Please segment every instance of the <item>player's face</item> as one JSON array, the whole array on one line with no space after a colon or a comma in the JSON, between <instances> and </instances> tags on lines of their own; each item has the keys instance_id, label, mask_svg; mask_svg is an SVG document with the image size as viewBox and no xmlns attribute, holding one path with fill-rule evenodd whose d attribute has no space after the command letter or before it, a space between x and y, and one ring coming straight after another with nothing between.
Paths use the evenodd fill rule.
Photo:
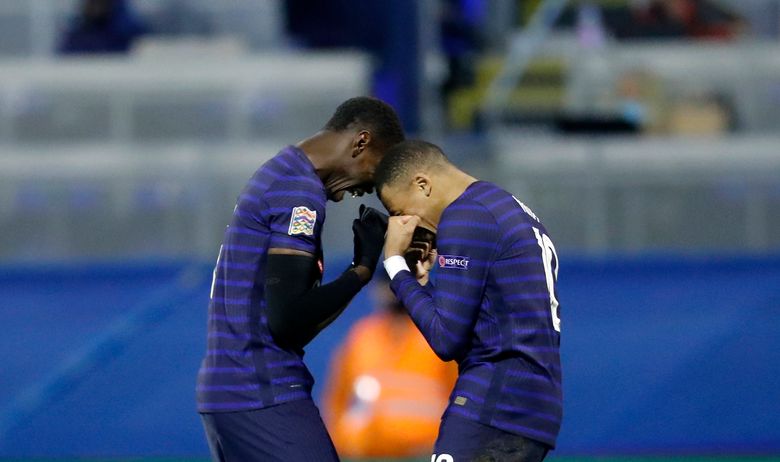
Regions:
<instances>
[{"instance_id":1,"label":"player's face","mask_svg":"<svg viewBox=\"0 0 780 462\"><path fill-rule=\"evenodd\" d=\"M385 185L379 193L380 199L390 215L394 216L407 215L414 215L420 218L420 226L436 233L440 215L435 197L431 194L430 183L421 185L421 181L431 181L426 176L418 176L408 182L401 180L391 184Z\"/></svg>"},{"instance_id":2,"label":"player's face","mask_svg":"<svg viewBox=\"0 0 780 462\"><path fill-rule=\"evenodd\" d=\"M370 134L364 131L358 134L349 153L349 159L344 169L344 174L335 180L333 185L328 186L329 193L328 197L331 201L338 202L342 200L347 193L354 197L359 197L373 192L374 184L374 172L380 160L380 156L376 153L372 143L370 143Z\"/></svg>"},{"instance_id":3,"label":"player's face","mask_svg":"<svg viewBox=\"0 0 780 462\"><path fill-rule=\"evenodd\" d=\"M373 181L362 182L353 180L351 181L344 181L344 186L328 194L328 199L334 202L340 202L348 194L354 197L360 197L367 193L369 194L373 192Z\"/></svg>"}]
</instances>

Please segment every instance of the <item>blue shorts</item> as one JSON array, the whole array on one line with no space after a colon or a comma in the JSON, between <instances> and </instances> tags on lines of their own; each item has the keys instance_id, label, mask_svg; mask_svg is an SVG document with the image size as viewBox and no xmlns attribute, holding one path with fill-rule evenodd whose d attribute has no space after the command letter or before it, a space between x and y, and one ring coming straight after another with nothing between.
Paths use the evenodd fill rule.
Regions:
<instances>
[{"instance_id":1,"label":"blue shorts","mask_svg":"<svg viewBox=\"0 0 780 462\"><path fill-rule=\"evenodd\" d=\"M237 412L201 414L213 462L240 462L269 461L290 462L307 461L338 462L338 455L317 409L311 399L294 401L263 409Z\"/></svg>"},{"instance_id":2,"label":"blue shorts","mask_svg":"<svg viewBox=\"0 0 780 462\"><path fill-rule=\"evenodd\" d=\"M540 442L507 432L456 415L448 414L443 417L434 450L434 455L431 459L432 462L542 462L550 448L546 445Z\"/></svg>"}]
</instances>

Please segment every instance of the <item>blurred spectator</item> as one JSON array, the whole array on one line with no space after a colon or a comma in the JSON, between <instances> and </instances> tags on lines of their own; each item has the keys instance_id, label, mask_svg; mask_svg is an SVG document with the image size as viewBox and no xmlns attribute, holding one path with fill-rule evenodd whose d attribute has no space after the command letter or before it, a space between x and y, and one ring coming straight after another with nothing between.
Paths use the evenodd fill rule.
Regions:
<instances>
[{"instance_id":1,"label":"blurred spectator","mask_svg":"<svg viewBox=\"0 0 780 462\"><path fill-rule=\"evenodd\" d=\"M407 132L416 133L420 128L420 107L419 84L421 77L418 20L420 4L415 0L334 0L327 2L314 2L307 0L286 0L285 7L287 32L294 43L313 49L354 48L370 53L374 59L372 94L387 102L396 109Z\"/></svg>"},{"instance_id":2,"label":"blurred spectator","mask_svg":"<svg viewBox=\"0 0 780 462\"><path fill-rule=\"evenodd\" d=\"M155 34L174 36L212 36L215 32L215 28L212 19L202 6L187 0L169 0L163 4L159 13L156 17L153 23L153 27Z\"/></svg>"},{"instance_id":3,"label":"blurred spectator","mask_svg":"<svg viewBox=\"0 0 780 462\"><path fill-rule=\"evenodd\" d=\"M146 32L146 26L133 12L128 0L83 0L80 13L72 22L65 34L59 49L62 54L119 53L128 52L134 41Z\"/></svg>"},{"instance_id":4,"label":"blurred spectator","mask_svg":"<svg viewBox=\"0 0 780 462\"><path fill-rule=\"evenodd\" d=\"M372 295L377 311L357 323L349 332L347 338L333 356L323 404L325 419L337 450L343 457L409 457L429 454L435 441L441 417L457 374L455 363L444 363L435 355L396 299L386 279L375 284Z\"/></svg>"},{"instance_id":5,"label":"blurred spectator","mask_svg":"<svg viewBox=\"0 0 780 462\"><path fill-rule=\"evenodd\" d=\"M615 16L611 26L616 37L620 39L645 38L676 38L727 39L734 38L744 30L744 22L735 14L708 0L645 0L632 2L630 8L622 15Z\"/></svg>"},{"instance_id":6,"label":"blurred spectator","mask_svg":"<svg viewBox=\"0 0 780 462\"><path fill-rule=\"evenodd\" d=\"M583 11L593 16L595 10L600 10L607 30L616 38L620 40L649 39L733 39L747 30L747 23L742 17L733 11L711 0L584 0L568 6L556 23L556 27L570 29L581 23ZM535 8L524 8L526 22ZM528 0L534 5L538 6L538 0Z\"/></svg>"},{"instance_id":7,"label":"blurred spectator","mask_svg":"<svg viewBox=\"0 0 780 462\"><path fill-rule=\"evenodd\" d=\"M618 111L623 120L639 128L648 129L656 122L654 118L658 111L657 107L661 98L660 93L658 79L652 72L641 70L630 70L618 76L616 92L618 99Z\"/></svg>"},{"instance_id":8,"label":"blurred spectator","mask_svg":"<svg viewBox=\"0 0 780 462\"><path fill-rule=\"evenodd\" d=\"M446 58L449 72L442 88L443 98L447 99L454 90L474 84L475 76L475 62L476 56L481 50L482 42L479 31L480 26L484 21L486 4L478 0L444 0L441 4L441 45L442 53Z\"/></svg>"},{"instance_id":9,"label":"blurred spectator","mask_svg":"<svg viewBox=\"0 0 780 462\"><path fill-rule=\"evenodd\" d=\"M358 47L373 49L377 47L377 42L380 38L377 33L372 33L371 28L376 29L376 15L372 14L372 1L357 3L351 0L334 0L327 2L313 2L306 0L288 0L284 3L285 9L287 31L293 41L302 46L309 48L331 48Z\"/></svg>"}]
</instances>

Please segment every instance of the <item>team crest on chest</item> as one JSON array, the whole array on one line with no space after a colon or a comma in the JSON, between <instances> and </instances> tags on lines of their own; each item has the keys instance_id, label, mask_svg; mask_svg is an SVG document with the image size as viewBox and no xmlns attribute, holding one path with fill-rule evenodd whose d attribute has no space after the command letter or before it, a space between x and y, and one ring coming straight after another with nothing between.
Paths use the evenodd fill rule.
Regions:
<instances>
[{"instance_id":1,"label":"team crest on chest","mask_svg":"<svg viewBox=\"0 0 780 462\"><path fill-rule=\"evenodd\" d=\"M305 206L293 207L288 233L290 235L301 235L312 236L314 233L314 229L316 222L317 214L316 210L311 210Z\"/></svg>"}]
</instances>

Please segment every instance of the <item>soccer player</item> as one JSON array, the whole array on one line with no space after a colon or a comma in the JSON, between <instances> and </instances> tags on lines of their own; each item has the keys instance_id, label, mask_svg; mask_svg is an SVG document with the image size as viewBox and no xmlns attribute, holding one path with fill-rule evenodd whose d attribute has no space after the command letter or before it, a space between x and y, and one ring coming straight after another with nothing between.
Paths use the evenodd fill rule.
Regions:
<instances>
[{"instance_id":1,"label":"soccer player","mask_svg":"<svg viewBox=\"0 0 780 462\"><path fill-rule=\"evenodd\" d=\"M529 208L509 193L491 183L478 180L452 165L437 146L423 141L406 141L389 150L379 165L375 175L377 192L391 215L385 245L385 267L392 280L391 287L437 355L444 361L455 360L459 367L459 376L442 420L432 462L485 460L540 462L555 444L562 416L561 372L559 356L560 326L556 288L558 261L555 249L544 226ZM403 257L417 225L436 232L437 252L431 251L425 262L417 262L414 274ZM438 266L434 285L427 279L433 264Z\"/></svg>"},{"instance_id":2,"label":"soccer player","mask_svg":"<svg viewBox=\"0 0 780 462\"><path fill-rule=\"evenodd\" d=\"M337 317L357 292L370 280L381 254L388 217L372 209L361 209L361 216L353 222L354 264L336 280L320 286L323 270L321 238L327 200L340 201L347 192L355 196L373 192L373 173L385 150L405 138L397 115L390 106L374 98L358 97L342 103L321 131L294 146L288 146L256 171L238 198L231 221L226 230L214 272L209 305L207 352L198 375L197 401L214 461L338 461L338 457L311 396L313 379L303 362L304 346Z\"/></svg>"}]
</instances>

